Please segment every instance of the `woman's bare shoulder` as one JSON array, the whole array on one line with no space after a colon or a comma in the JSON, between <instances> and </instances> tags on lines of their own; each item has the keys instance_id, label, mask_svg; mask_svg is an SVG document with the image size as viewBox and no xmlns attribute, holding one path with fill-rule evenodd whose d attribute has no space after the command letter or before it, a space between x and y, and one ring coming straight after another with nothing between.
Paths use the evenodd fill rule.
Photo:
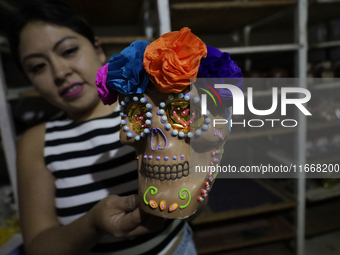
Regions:
<instances>
[{"instance_id":1,"label":"woman's bare shoulder","mask_svg":"<svg viewBox=\"0 0 340 255\"><path fill-rule=\"evenodd\" d=\"M18 153L28 149L30 149L26 152L38 152L38 151L42 152L44 146L45 134L45 127L46 123L42 123L40 124L35 126L29 129L21 136L17 145L17 147Z\"/></svg>"},{"instance_id":2,"label":"woman's bare shoulder","mask_svg":"<svg viewBox=\"0 0 340 255\"><path fill-rule=\"evenodd\" d=\"M59 225L55 212L54 197L55 190L54 185L55 180L52 174L46 167L44 159L44 149L45 123L43 123L27 130L22 136L17 146L17 173L18 183L19 205L20 211L22 232L27 246L34 238L45 230Z\"/></svg>"}]
</instances>

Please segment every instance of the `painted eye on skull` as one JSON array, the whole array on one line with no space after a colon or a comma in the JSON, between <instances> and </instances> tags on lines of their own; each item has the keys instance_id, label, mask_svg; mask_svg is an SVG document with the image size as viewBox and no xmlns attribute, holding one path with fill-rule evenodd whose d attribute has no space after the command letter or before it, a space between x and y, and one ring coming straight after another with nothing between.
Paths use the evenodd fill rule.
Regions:
<instances>
[{"instance_id":1,"label":"painted eye on skull","mask_svg":"<svg viewBox=\"0 0 340 255\"><path fill-rule=\"evenodd\" d=\"M199 108L195 106L190 106L190 102L184 101L178 101L172 102L167 105L167 113L169 122L172 126L174 129L188 133L191 129L192 131L198 128L203 124L204 120L204 119Z\"/></svg>"},{"instance_id":2,"label":"painted eye on skull","mask_svg":"<svg viewBox=\"0 0 340 255\"><path fill-rule=\"evenodd\" d=\"M145 107L145 104L134 104L129 108L128 117L132 126L133 131L138 134L141 134L146 127L147 129L147 125L146 122L148 119L146 115L147 111L151 111Z\"/></svg>"}]
</instances>

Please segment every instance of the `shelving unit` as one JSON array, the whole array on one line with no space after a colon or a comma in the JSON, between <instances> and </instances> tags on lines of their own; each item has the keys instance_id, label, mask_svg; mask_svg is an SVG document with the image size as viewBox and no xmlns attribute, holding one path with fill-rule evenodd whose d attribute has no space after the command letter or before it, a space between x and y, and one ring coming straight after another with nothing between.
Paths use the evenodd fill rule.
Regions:
<instances>
[{"instance_id":1,"label":"shelving unit","mask_svg":"<svg viewBox=\"0 0 340 255\"><path fill-rule=\"evenodd\" d=\"M129 44L133 42L133 41L140 40L152 41L153 39L149 37L143 36L122 36L116 37L110 36L106 36L104 37L99 37L100 40L102 44Z\"/></svg>"},{"instance_id":2,"label":"shelving unit","mask_svg":"<svg viewBox=\"0 0 340 255\"><path fill-rule=\"evenodd\" d=\"M298 44L282 44L278 45L274 45L258 46L246 46L242 47L224 48L218 48L223 52L227 52L231 54L250 54L261 53L270 52L289 51L295 51L301 48L302 46Z\"/></svg>"},{"instance_id":3,"label":"shelving unit","mask_svg":"<svg viewBox=\"0 0 340 255\"><path fill-rule=\"evenodd\" d=\"M261 0L263 1L247 1L237 2L239 1L231 2L208 2L186 3L175 3L171 5L171 9L176 10L195 10L199 9L208 10L219 10L222 8L243 8L241 9L250 8L259 8L276 6L284 7L296 4L298 2L295 0L286 0L272 1L264 0L266 1Z\"/></svg>"},{"instance_id":4,"label":"shelving unit","mask_svg":"<svg viewBox=\"0 0 340 255\"><path fill-rule=\"evenodd\" d=\"M329 202L315 205L307 210L306 215L306 236L311 236L320 234L335 230L340 228L340 218L338 217L338 213L340 209L340 203L338 199L337 200L333 200Z\"/></svg>"},{"instance_id":5,"label":"shelving unit","mask_svg":"<svg viewBox=\"0 0 340 255\"><path fill-rule=\"evenodd\" d=\"M218 255L250 255L248 254L257 255L269 254L272 255L293 255L294 253L290 247L284 242L277 242L275 243L265 244L247 248L242 250L230 251L226 253L221 253Z\"/></svg>"},{"instance_id":6,"label":"shelving unit","mask_svg":"<svg viewBox=\"0 0 340 255\"><path fill-rule=\"evenodd\" d=\"M210 196L209 204L207 207L203 208L199 215L189 222L194 226L197 226L207 224L216 223L229 220L233 220L250 216L275 212L294 208L297 206L297 202L294 197L286 193L279 188L274 186L269 181L259 179L249 180L245 183L241 180L237 180L233 181L224 179L220 179L216 183L209 196ZM228 203L234 202L232 198L226 198L231 194L237 194L242 192L244 188L243 184L249 188L249 193L254 192L268 197L269 202L264 199L259 199L256 201L256 195L249 195L249 204L245 201L233 207L229 207L221 205L223 202ZM215 204L221 204L218 206Z\"/></svg>"},{"instance_id":7,"label":"shelving unit","mask_svg":"<svg viewBox=\"0 0 340 255\"><path fill-rule=\"evenodd\" d=\"M214 33L222 33L231 31L235 29L241 28L267 18L272 15L279 13L283 9L289 7L294 7L297 1L293 0L281 1L220 1L207 1L203 2L199 1L195 2L183 2L178 0L170 1L171 22L173 30L179 30L184 24L189 27L192 28L195 34ZM226 11L228 11L228 15L224 15ZM196 17L203 17L200 19Z\"/></svg>"},{"instance_id":8,"label":"shelving unit","mask_svg":"<svg viewBox=\"0 0 340 255\"><path fill-rule=\"evenodd\" d=\"M340 40L336 40L338 41L332 41L319 43L313 44L310 46L310 49L319 49L323 48L338 47L340 46Z\"/></svg>"},{"instance_id":9,"label":"shelving unit","mask_svg":"<svg viewBox=\"0 0 340 255\"><path fill-rule=\"evenodd\" d=\"M224 226L217 227L209 231L205 230L202 231L198 230L194 232L194 241L195 241L198 254L215 254L219 252L252 246L287 240L294 238L294 231L292 226L282 218L278 217L270 217L257 220L253 220L239 224L229 224L228 227ZM209 246L205 245L209 242Z\"/></svg>"},{"instance_id":10,"label":"shelving unit","mask_svg":"<svg viewBox=\"0 0 340 255\"><path fill-rule=\"evenodd\" d=\"M296 130L294 129L281 128L278 128L270 130L265 130L250 132L239 132L231 135L228 139L229 140L237 140L250 138L267 137L265 136L281 135L292 134L296 132ZM308 130L319 130L332 127L340 127L340 123L336 121L327 123L324 123L312 124L308 126Z\"/></svg>"},{"instance_id":11,"label":"shelving unit","mask_svg":"<svg viewBox=\"0 0 340 255\"><path fill-rule=\"evenodd\" d=\"M320 187L309 190L307 190L306 194L306 198L308 202L317 202L332 198L339 197L340 195L340 184L336 184L334 187L328 188Z\"/></svg>"}]
</instances>

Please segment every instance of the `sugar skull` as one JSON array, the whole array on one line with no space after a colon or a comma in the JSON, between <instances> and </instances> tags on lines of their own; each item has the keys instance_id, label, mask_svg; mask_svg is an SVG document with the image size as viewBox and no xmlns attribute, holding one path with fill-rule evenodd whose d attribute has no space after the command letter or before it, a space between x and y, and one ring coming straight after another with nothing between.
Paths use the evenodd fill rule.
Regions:
<instances>
[{"instance_id":1,"label":"sugar skull","mask_svg":"<svg viewBox=\"0 0 340 255\"><path fill-rule=\"evenodd\" d=\"M203 73L207 78L211 73L208 68L198 69L204 66L204 60L210 61L209 55L216 49L207 46L186 27L181 30L165 34L151 44L143 41L135 42L119 54L114 55L104 69L104 79L98 71L97 82L99 94L104 103L108 101L114 102L117 91L121 110L121 123L120 138L122 143L134 147L137 154L139 181L139 197L143 210L151 214L166 218L185 218L195 213L199 204L207 197L217 175L216 166L221 160L225 143L230 131L228 126L213 127L213 119L231 119L231 108L217 107L202 113L200 90L193 85L198 74ZM230 60L229 53L226 57L219 50L217 56L211 56L222 63L208 63L208 66L224 63L222 56L233 63L234 68L231 72L224 75L240 78L241 72L235 63ZM204 167L208 167L208 171L202 171ZM196 171L198 165L201 171ZM226 65L230 68L230 63Z\"/></svg>"}]
</instances>

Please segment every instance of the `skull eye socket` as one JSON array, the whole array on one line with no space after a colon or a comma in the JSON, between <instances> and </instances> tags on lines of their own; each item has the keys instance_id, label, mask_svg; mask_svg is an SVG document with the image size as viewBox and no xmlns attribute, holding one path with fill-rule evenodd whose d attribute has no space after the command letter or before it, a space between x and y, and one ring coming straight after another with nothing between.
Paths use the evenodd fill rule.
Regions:
<instances>
[{"instance_id":1,"label":"skull eye socket","mask_svg":"<svg viewBox=\"0 0 340 255\"><path fill-rule=\"evenodd\" d=\"M190 102L184 101L185 100L181 101L178 101L172 102L167 105L167 114L169 122L172 126L175 129L187 133L191 130L199 128L202 124L203 124L204 120L203 116L202 116L199 108L195 106L190 106Z\"/></svg>"},{"instance_id":2,"label":"skull eye socket","mask_svg":"<svg viewBox=\"0 0 340 255\"><path fill-rule=\"evenodd\" d=\"M128 113L128 117L131 123L133 131L138 134L141 134L146 127L147 129L147 124L144 122L148 119L146 115L146 113L150 110L145 107L145 104L133 104L129 109Z\"/></svg>"}]
</instances>

